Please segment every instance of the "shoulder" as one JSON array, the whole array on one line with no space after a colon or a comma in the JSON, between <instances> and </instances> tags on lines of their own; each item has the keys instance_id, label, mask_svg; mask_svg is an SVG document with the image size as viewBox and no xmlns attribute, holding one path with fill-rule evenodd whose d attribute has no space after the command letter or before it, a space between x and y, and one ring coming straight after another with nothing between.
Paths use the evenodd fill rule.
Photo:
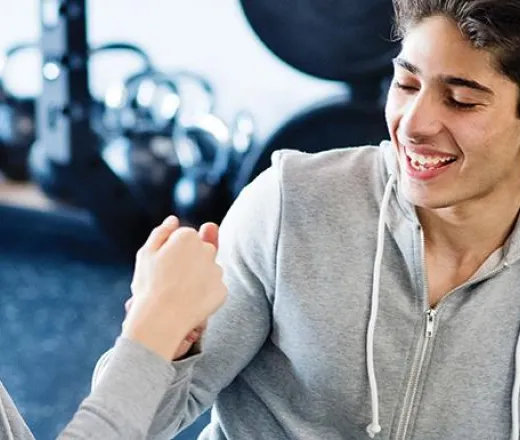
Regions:
<instances>
[{"instance_id":1,"label":"shoulder","mask_svg":"<svg viewBox=\"0 0 520 440\"><path fill-rule=\"evenodd\" d=\"M383 146L361 146L336 149L315 153L306 153L293 150L280 150L272 155L272 165L276 172L282 194L286 197L293 195L299 198L316 197L334 199L338 197L342 199L361 196L368 198L370 194L379 195L387 178L387 174L384 157Z\"/></svg>"}]
</instances>

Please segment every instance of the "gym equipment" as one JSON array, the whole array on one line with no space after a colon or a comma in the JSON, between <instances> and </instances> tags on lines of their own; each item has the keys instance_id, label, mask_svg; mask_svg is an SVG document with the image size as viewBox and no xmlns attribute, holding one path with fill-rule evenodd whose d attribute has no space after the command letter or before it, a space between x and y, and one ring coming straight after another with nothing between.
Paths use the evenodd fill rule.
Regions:
<instances>
[{"instance_id":1,"label":"gym equipment","mask_svg":"<svg viewBox=\"0 0 520 440\"><path fill-rule=\"evenodd\" d=\"M303 110L291 118L275 131L267 140L264 146L258 149L244 159L236 180L237 192L271 165L271 156L273 152L282 149L293 149L310 153L349 146L378 145L381 140L389 137L383 112L380 107L360 101L347 100L342 96L330 98Z\"/></svg>"},{"instance_id":2,"label":"gym equipment","mask_svg":"<svg viewBox=\"0 0 520 440\"><path fill-rule=\"evenodd\" d=\"M33 177L50 197L68 204L85 207L82 196L78 197L77 185L81 184L92 189L109 184L117 187L119 193L126 193L125 201L135 214L139 214L145 232L148 225L156 224L173 211L186 223L198 225L205 221L220 221L232 202L231 184L229 177L231 170L248 152L253 141L253 120L244 113L238 117L233 131L214 113L215 95L212 86L202 75L188 71L178 71L168 75L154 68L147 55L130 44L110 43L90 51L90 56L110 50L132 50L143 59L143 68L119 84L108 89L100 105L93 102L94 114L90 119L90 139L86 164L78 155L78 162L61 165L55 160L49 160L49 150L38 140L31 149L29 162ZM94 216L103 216L110 210L100 200L94 200L94 191L89 209ZM112 211L112 217L104 221L117 224L118 216ZM104 176L95 175L106 166ZM67 113L67 117L76 118L71 114Z\"/></svg>"},{"instance_id":3,"label":"gym equipment","mask_svg":"<svg viewBox=\"0 0 520 440\"><path fill-rule=\"evenodd\" d=\"M206 113L186 123L181 123L176 126L172 135L181 170L181 175L175 184L172 193L172 211L176 213L184 220L196 226L206 221L220 221L231 202L230 195L225 178L231 160L230 135L227 125L219 118L211 113Z\"/></svg>"},{"instance_id":4,"label":"gym equipment","mask_svg":"<svg viewBox=\"0 0 520 440\"><path fill-rule=\"evenodd\" d=\"M113 120L118 121L118 136L110 140L102 149L103 158L128 187L146 211L159 221L170 213L177 214L183 223L197 226L207 221L220 221L233 201L234 182L240 161L249 153L253 138L253 119L246 111L239 114L232 129L214 113L216 100L214 91L208 80L198 73L184 70L175 72L169 75L155 70L149 70L131 77L125 82L119 94L121 98L110 109ZM161 85L163 89L161 96L157 96Z\"/></svg>"},{"instance_id":5,"label":"gym equipment","mask_svg":"<svg viewBox=\"0 0 520 440\"><path fill-rule=\"evenodd\" d=\"M17 56L25 52L32 51L40 55L39 45L34 42L26 42L13 45L6 51L1 73L0 90L0 169L6 177L12 180L21 181L27 181L30 177L28 162L29 151L36 138L35 118L36 96L24 97L18 96L10 90L6 83L12 61ZM99 54L118 51L132 53L139 57L143 65L141 70L151 69L151 60L143 50L134 44L123 42L110 42L94 48L90 50L90 59ZM115 130L109 119L105 117L104 103L93 99L90 113L94 129L102 136L106 136ZM50 76L54 74L51 67Z\"/></svg>"},{"instance_id":6,"label":"gym equipment","mask_svg":"<svg viewBox=\"0 0 520 440\"><path fill-rule=\"evenodd\" d=\"M110 168L125 184L143 212L156 224L160 223L166 216L172 213L170 203L170 192L173 185L177 182L181 175L181 169L177 161L173 143L171 138L154 132L128 133L111 140L102 150L102 157L104 161Z\"/></svg>"},{"instance_id":7,"label":"gym equipment","mask_svg":"<svg viewBox=\"0 0 520 440\"><path fill-rule=\"evenodd\" d=\"M171 213L170 200L170 190L182 173L176 157L174 143L171 137L181 100L175 82L162 72L152 69L148 69L131 76L124 84L118 99L105 112L105 117L110 117L114 123L114 131L118 135L107 140L105 145L100 147L103 159L114 173L125 183L132 195L154 223L158 223ZM158 100L157 96L161 88L165 89Z\"/></svg>"},{"instance_id":8,"label":"gym equipment","mask_svg":"<svg viewBox=\"0 0 520 440\"><path fill-rule=\"evenodd\" d=\"M120 82L114 85L109 86L103 98L99 97L94 98L92 104L91 114L92 128L104 139L109 139L120 134L121 123L117 115L117 108L123 98L124 89L124 85L128 80L129 77L122 78ZM109 42L90 49L88 62L90 66L90 72L96 59L108 53L113 54L119 52L133 55L138 59L141 64L137 71L137 74L144 74L154 69L152 61L146 52L141 48L134 44L126 42ZM130 76L136 76L135 72Z\"/></svg>"},{"instance_id":9,"label":"gym equipment","mask_svg":"<svg viewBox=\"0 0 520 440\"><path fill-rule=\"evenodd\" d=\"M384 103L393 69L391 61L399 52L399 44L390 39L392 23L392 4L390 0L369 0L350 2L331 0L325 2L314 0L261 1L241 0L243 11L253 30L270 51L292 67L319 78L337 81L345 84L346 95L327 99L299 112L279 127L266 143L247 157L238 174L236 186L237 192L270 165L270 156L274 151L284 148L315 152L341 147L377 144L388 136L384 115Z\"/></svg>"},{"instance_id":10,"label":"gym equipment","mask_svg":"<svg viewBox=\"0 0 520 440\"><path fill-rule=\"evenodd\" d=\"M118 135L139 132L143 133L152 132L166 135L172 130L180 104L180 99L176 82L164 73L151 66L129 77L123 82L108 90L104 100L105 111L104 116L105 124L109 124L112 132Z\"/></svg>"},{"instance_id":11,"label":"gym equipment","mask_svg":"<svg viewBox=\"0 0 520 440\"><path fill-rule=\"evenodd\" d=\"M244 166L251 163L251 159L258 150L254 147L258 144L255 135L255 121L253 116L249 111L241 110L235 117L231 127L231 143L230 162L226 174L226 178L233 200L237 197L244 184L241 180L241 171L243 174Z\"/></svg>"},{"instance_id":12,"label":"gym equipment","mask_svg":"<svg viewBox=\"0 0 520 440\"><path fill-rule=\"evenodd\" d=\"M74 182L62 182L56 178L47 156L45 146L41 143L36 141L29 152L28 162L32 177L42 188L46 194L56 200L70 204L77 204L77 201L72 197L71 192L73 190ZM120 133L120 126L118 121L109 115L103 102L98 100L91 100L89 116L90 120L90 127L93 131L92 136L92 140L94 148L94 156L92 159L94 162L99 161L96 151L108 140L116 136L116 133ZM123 50L135 52L143 59L144 63L143 72L147 71L152 69L150 60L144 52L136 46L126 43L110 43L99 46L90 52L92 54L98 54L107 51Z\"/></svg>"},{"instance_id":13,"label":"gym equipment","mask_svg":"<svg viewBox=\"0 0 520 440\"><path fill-rule=\"evenodd\" d=\"M392 73L391 59L398 53L399 44L391 39L393 8L391 0L358 0L354 1L334 0L266 0L262 1L248 0L240 0L244 14L253 30L270 51L292 67L315 77L345 82L356 81L378 80Z\"/></svg>"},{"instance_id":14,"label":"gym equipment","mask_svg":"<svg viewBox=\"0 0 520 440\"><path fill-rule=\"evenodd\" d=\"M7 178L17 181L26 181L29 177L27 165L27 158L30 147L35 140L35 103L33 98L18 96L10 90L6 83L6 81L13 58L25 51L38 49L34 43L21 43L10 47L5 53L0 82L0 170Z\"/></svg>"},{"instance_id":15,"label":"gym equipment","mask_svg":"<svg viewBox=\"0 0 520 440\"><path fill-rule=\"evenodd\" d=\"M51 197L67 202L88 212L98 225L100 232L110 237L121 250L133 254L142 244L155 223L125 183L114 172L103 159L100 147L104 141L93 129L89 115L92 104L88 81L88 50L86 32L85 0L76 0L68 2L43 2L41 11L42 29L41 33L42 73L43 79L42 92L37 101L37 140L31 149L29 161L32 177Z\"/></svg>"},{"instance_id":16,"label":"gym equipment","mask_svg":"<svg viewBox=\"0 0 520 440\"><path fill-rule=\"evenodd\" d=\"M178 84L182 94L186 82L195 87L201 95L205 105L198 104L195 109L186 110L184 105L181 105L180 113L172 134L181 174L172 191L172 211L185 221L193 225L199 225L207 221L220 222L234 199L236 175L243 159L250 152L254 139L254 123L250 114L244 111L238 114L231 128L214 113L215 103L215 94L209 82L199 74L184 71L175 73L172 77ZM183 97L180 102L185 102Z\"/></svg>"},{"instance_id":17,"label":"gym equipment","mask_svg":"<svg viewBox=\"0 0 520 440\"><path fill-rule=\"evenodd\" d=\"M187 120L201 114L215 113L216 103L216 93L212 85L205 76L195 71L189 70L177 70L168 75L176 85L182 98L182 119Z\"/></svg>"}]
</instances>

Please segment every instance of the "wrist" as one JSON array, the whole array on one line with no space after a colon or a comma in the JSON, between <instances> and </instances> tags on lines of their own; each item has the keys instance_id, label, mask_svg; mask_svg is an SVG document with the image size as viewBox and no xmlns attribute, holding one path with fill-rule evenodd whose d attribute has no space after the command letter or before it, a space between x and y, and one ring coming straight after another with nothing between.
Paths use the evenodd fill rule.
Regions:
<instances>
[{"instance_id":1,"label":"wrist","mask_svg":"<svg viewBox=\"0 0 520 440\"><path fill-rule=\"evenodd\" d=\"M121 333L121 336L140 344L165 359L166 361L171 362L178 348L182 343L184 336L181 332L163 331L159 328L151 328L147 325L125 325Z\"/></svg>"}]
</instances>

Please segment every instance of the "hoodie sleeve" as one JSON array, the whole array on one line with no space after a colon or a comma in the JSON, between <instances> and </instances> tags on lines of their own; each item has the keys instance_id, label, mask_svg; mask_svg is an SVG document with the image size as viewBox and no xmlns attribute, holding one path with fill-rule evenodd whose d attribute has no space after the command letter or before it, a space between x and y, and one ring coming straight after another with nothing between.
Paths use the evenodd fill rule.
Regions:
<instances>
[{"instance_id":1,"label":"hoodie sleeve","mask_svg":"<svg viewBox=\"0 0 520 440\"><path fill-rule=\"evenodd\" d=\"M4 440L34 440L34 438L28 427L15 405L11 397L0 381L0 438Z\"/></svg>"},{"instance_id":2,"label":"hoodie sleeve","mask_svg":"<svg viewBox=\"0 0 520 440\"><path fill-rule=\"evenodd\" d=\"M200 415L211 406L219 392L224 388L247 366L263 345L270 332L272 304L275 287L276 258L281 210L281 192L278 174L279 155L275 153L272 166L244 188L224 219L220 228L218 261L224 270L224 279L229 291L228 300L210 319L201 346L201 352L185 359L171 363L172 379L165 387L165 394L152 422L148 438L167 440L189 425ZM113 362L112 356L109 352L99 360L93 379L94 390L98 385L98 381L103 378Z\"/></svg>"},{"instance_id":3,"label":"hoodie sleeve","mask_svg":"<svg viewBox=\"0 0 520 440\"><path fill-rule=\"evenodd\" d=\"M82 403L72 419L59 436L59 440L80 440L93 439L116 440L139 440L146 437L154 415L164 395L168 384L175 380L176 371L171 368L170 363L141 345L125 338L119 337L111 353L111 361L106 367L95 388L91 393Z\"/></svg>"}]
</instances>

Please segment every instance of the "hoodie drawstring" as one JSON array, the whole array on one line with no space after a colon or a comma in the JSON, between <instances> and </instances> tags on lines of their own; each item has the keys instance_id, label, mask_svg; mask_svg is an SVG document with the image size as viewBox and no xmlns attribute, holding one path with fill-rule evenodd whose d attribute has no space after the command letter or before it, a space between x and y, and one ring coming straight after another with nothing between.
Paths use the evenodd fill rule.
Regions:
<instances>
[{"instance_id":1,"label":"hoodie drawstring","mask_svg":"<svg viewBox=\"0 0 520 440\"><path fill-rule=\"evenodd\" d=\"M381 206L378 226L377 249L374 264L372 294L371 310L367 333L366 344L367 370L371 395L372 415L372 421L366 428L371 439L382 430L379 422L379 407L377 383L375 375L374 358L374 335L378 311L380 282L381 268L383 255L386 218L392 189L397 176L391 174L385 188Z\"/></svg>"},{"instance_id":2,"label":"hoodie drawstring","mask_svg":"<svg viewBox=\"0 0 520 440\"><path fill-rule=\"evenodd\" d=\"M519 414L520 381L520 335L517 340L516 350L515 355L515 371L511 405L512 407L512 421L511 436L511 440L519 440L520 435Z\"/></svg>"}]
</instances>

